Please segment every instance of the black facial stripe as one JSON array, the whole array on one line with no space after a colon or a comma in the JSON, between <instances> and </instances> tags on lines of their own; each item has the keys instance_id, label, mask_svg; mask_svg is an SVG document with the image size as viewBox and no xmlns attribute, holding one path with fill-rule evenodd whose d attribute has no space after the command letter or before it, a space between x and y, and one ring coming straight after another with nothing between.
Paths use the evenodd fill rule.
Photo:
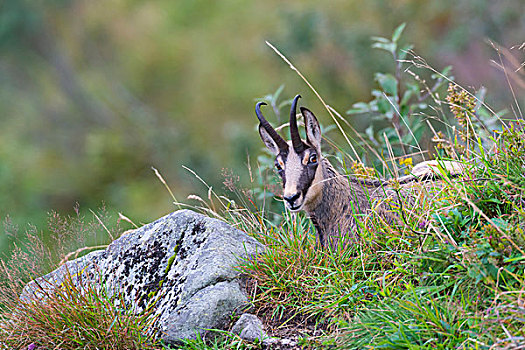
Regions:
<instances>
[{"instance_id":1,"label":"black facial stripe","mask_svg":"<svg viewBox=\"0 0 525 350\"><path fill-rule=\"evenodd\" d=\"M284 165L286 163L288 155L289 154L287 150L285 151L281 151L278 156L277 155L275 162L277 163L278 161L276 160L280 157ZM283 183L283 188L286 182L285 172L283 168L281 171L278 171L279 174L282 179Z\"/></svg>"},{"instance_id":2,"label":"black facial stripe","mask_svg":"<svg viewBox=\"0 0 525 350\"><path fill-rule=\"evenodd\" d=\"M315 174L318 166L318 162L313 165L310 164L303 167L303 171L299 179L299 186L303 195L303 197L305 197L307 192L311 185L315 177Z\"/></svg>"}]
</instances>

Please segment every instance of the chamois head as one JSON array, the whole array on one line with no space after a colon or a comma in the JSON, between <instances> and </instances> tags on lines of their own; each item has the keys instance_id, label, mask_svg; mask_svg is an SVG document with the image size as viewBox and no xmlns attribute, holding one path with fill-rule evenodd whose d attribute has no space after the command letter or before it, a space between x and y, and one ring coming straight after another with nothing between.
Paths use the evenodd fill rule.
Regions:
<instances>
[{"instance_id":1,"label":"chamois head","mask_svg":"<svg viewBox=\"0 0 525 350\"><path fill-rule=\"evenodd\" d=\"M259 101L255 108L256 114L260 122L259 129L260 136L269 150L276 155L275 166L282 179L284 191L283 195L287 208L294 212L304 209L319 195L319 189L315 188L317 183L316 178L321 160L321 133L318 121L312 112L306 108L302 107L300 109L305 121L306 133L306 140L302 140L299 134L296 115L297 101L301 96L297 95L292 102L289 125L291 141L286 142L267 121L261 113L260 107L267 104Z\"/></svg>"}]
</instances>

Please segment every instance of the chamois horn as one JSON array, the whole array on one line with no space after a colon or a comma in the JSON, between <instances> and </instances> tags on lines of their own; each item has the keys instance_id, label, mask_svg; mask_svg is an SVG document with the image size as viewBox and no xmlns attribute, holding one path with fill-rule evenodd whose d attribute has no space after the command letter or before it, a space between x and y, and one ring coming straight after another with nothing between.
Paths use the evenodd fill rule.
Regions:
<instances>
[{"instance_id":1,"label":"chamois horn","mask_svg":"<svg viewBox=\"0 0 525 350\"><path fill-rule=\"evenodd\" d=\"M304 145L300 137L297 124L296 112L297 102L301 95L297 95L293 100L290 112L290 121L289 125L292 144L295 151L298 153L302 152L304 149Z\"/></svg>"},{"instance_id":2,"label":"chamois horn","mask_svg":"<svg viewBox=\"0 0 525 350\"><path fill-rule=\"evenodd\" d=\"M275 130L264 117L261 112L260 107L263 105L268 105L264 102L260 102L256 104L255 111L258 118L260 122L260 125L267 131L270 136L275 142L280 150L285 150L288 148L288 144L286 142Z\"/></svg>"}]
</instances>

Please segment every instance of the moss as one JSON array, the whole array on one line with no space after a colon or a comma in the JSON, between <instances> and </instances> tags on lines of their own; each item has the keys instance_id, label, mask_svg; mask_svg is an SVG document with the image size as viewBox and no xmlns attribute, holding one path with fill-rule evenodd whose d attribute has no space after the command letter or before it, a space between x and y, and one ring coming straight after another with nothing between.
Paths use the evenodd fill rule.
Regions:
<instances>
[{"instance_id":1,"label":"moss","mask_svg":"<svg viewBox=\"0 0 525 350\"><path fill-rule=\"evenodd\" d=\"M174 253L168 260L168 261L165 271L166 275L167 274L171 268L179 250L179 245L176 245L174 248Z\"/></svg>"}]
</instances>

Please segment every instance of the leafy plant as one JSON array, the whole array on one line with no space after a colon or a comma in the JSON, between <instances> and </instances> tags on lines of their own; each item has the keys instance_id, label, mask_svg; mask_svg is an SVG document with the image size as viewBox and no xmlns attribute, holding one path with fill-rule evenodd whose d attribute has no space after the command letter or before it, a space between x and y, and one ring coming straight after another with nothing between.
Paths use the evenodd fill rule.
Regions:
<instances>
[{"instance_id":1,"label":"leafy plant","mask_svg":"<svg viewBox=\"0 0 525 350\"><path fill-rule=\"evenodd\" d=\"M368 102L356 102L346 113L351 116L365 114L370 116L377 123L370 123L362 140L387 153L390 146L394 156L409 156L414 153L424 151L420 145L423 134L429 130L425 126L425 114L429 112L428 100L432 101L448 80L453 79L450 75L451 67L447 67L439 74L430 74L429 82L413 72L409 77L403 72L404 68L414 64L406 58L413 56L411 52L413 45L400 43L401 37L406 25L403 23L395 29L391 38L373 37L373 48L383 50L391 54L394 61L395 68L393 72L387 73L375 73L374 78L378 86L372 90L372 100Z\"/></svg>"}]
</instances>

